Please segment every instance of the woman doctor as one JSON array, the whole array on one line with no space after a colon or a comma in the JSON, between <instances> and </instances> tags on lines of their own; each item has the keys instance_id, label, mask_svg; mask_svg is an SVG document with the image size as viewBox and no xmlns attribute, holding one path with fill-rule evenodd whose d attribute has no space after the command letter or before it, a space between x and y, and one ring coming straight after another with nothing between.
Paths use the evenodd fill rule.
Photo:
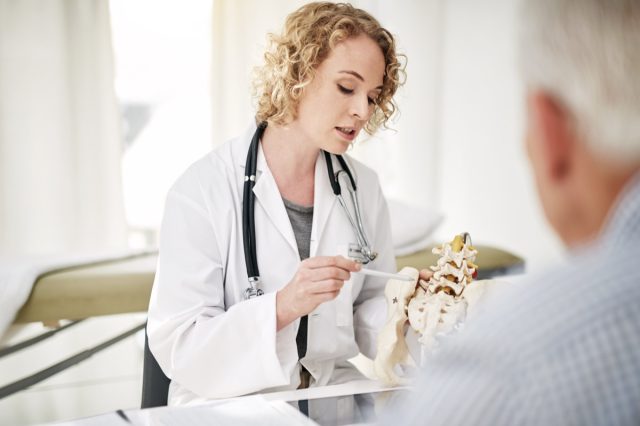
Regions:
<instances>
[{"instance_id":1,"label":"woman doctor","mask_svg":"<svg viewBox=\"0 0 640 426\"><path fill-rule=\"evenodd\" d=\"M347 257L349 245L358 242L355 230L333 192L325 152L342 156L362 130L372 133L396 111L392 99L404 70L396 57L394 37L369 14L348 4L309 3L288 16L282 35L272 37L256 82L258 130L255 125L238 138L231 140L191 166L168 192L160 237L159 260L149 308L148 331L150 349L171 382L168 404L177 405L203 398L223 398L257 392L326 385L362 378L347 360L360 353L374 358L377 332L384 322L386 311L383 295L385 281L357 273L362 267L394 273L395 266L387 207L375 172L352 159L345 158L356 184L364 231L378 257L364 265ZM243 222L243 188L247 179L253 186L254 241L262 295L247 298L248 280L244 236L250 226ZM252 139L256 139L255 177L244 177ZM335 155L329 156L334 173L343 168ZM348 185L342 180L342 190L348 202ZM353 203L346 203L353 215Z\"/></svg>"}]
</instances>

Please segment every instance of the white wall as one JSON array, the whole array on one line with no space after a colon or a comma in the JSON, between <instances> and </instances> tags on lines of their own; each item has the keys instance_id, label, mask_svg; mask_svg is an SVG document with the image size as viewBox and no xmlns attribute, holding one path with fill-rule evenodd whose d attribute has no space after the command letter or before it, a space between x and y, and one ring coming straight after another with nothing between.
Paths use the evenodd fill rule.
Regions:
<instances>
[{"instance_id":1,"label":"white wall","mask_svg":"<svg viewBox=\"0 0 640 426\"><path fill-rule=\"evenodd\" d=\"M562 248L545 220L538 201L524 146L524 114L523 91L516 68L517 4L514 0L443 0L444 15L441 124L439 186L439 205L447 219L438 233L447 236L463 231L470 232L475 242L489 243L509 249L525 257L533 268L552 262L562 254Z\"/></svg>"},{"instance_id":2,"label":"white wall","mask_svg":"<svg viewBox=\"0 0 640 426\"><path fill-rule=\"evenodd\" d=\"M440 75L442 20L443 7L438 0L402 0L391 2L382 0L377 2L361 1L354 5L367 9L390 31L396 36L397 50L407 57L406 69L407 77L406 83L399 89L395 97L399 107L399 113L389 123L390 129L380 129L374 137L355 143L352 155L374 168L379 174L384 192L387 196L422 206L437 209L434 205L438 194L437 171L432 160L438 156L438 143L440 96Z\"/></svg>"}]
</instances>

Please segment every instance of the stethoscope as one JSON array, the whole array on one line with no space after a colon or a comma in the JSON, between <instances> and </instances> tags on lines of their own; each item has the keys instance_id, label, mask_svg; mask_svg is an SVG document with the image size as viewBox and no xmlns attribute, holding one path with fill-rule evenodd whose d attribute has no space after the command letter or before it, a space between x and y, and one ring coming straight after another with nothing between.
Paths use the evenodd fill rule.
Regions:
<instances>
[{"instance_id":1,"label":"stethoscope","mask_svg":"<svg viewBox=\"0 0 640 426\"><path fill-rule=\"evenodd\" d=\"M255 195L253 191L255 184L258 152L260 140L267 126L267 122L262 122L258 126L253 136L246 159L243 192L243 213L242 217L244 253L249 285L244 292L244 298L249 299L265 294L261 288L260 276L257 263L255 231ZM324 151L324 155L330 182L333 191L344 211L354 231L358 243L348 245L348 256L365 264L375 259L378 255L373 250L366 236L357 197L357 189L355 180L344 158L339 155L335 155L342 169L334 173L333 164L330 153ZM348 180L350 185L348 189L353 204L354 216L350 213L342 193L340 178Z\"/></svg>"}]
</instances>

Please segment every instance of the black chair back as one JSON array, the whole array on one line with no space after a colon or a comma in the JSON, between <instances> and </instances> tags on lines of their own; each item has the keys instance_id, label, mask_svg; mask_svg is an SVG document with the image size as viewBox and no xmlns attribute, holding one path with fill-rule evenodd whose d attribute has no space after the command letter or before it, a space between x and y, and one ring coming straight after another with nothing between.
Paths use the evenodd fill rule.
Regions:
<instances>
[{"instance_id":1,"label":"black chair back","mask_svg":"<svg viewBox=\"0 0 640 426\"><path fill-rule=\"evenodd\" d=\"M145 341L143 367L142 393L141 408L149 408L167 405L168 393L170 380L163 372L149 348L147 332L145 326Z\"/></svg>"}]
</instances>

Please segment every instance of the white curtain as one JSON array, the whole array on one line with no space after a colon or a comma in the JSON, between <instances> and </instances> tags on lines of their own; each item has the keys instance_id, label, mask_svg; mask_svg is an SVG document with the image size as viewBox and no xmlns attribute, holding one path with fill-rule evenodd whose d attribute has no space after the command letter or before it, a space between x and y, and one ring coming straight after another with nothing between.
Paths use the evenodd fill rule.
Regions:
<instances>
[{"instance_id":1,"label":"white curtain","mask_svg":"<svg viewBox=\"0 0 640 426\"><path fill-rule=\"evenodd\" d=\"M379 132L374 138L359 141L351 154L378 170L386 195L435 209L437 197L437 164L435 160L437 147L439 95L437 82L440 50L440 2L436 0L407 0L391 2L382 0L359 0L351 3L372 13L382 24L398 37L400 51L409 57L407 69L408 81L397 96L401 114L391 126L394 130ZM214 144L218 144L239 133L252 119L254 111L250 94L252 68L261 62L268 32L280 31L288 14L308 1L298 0L275 0L267 2L258 2L251 0L213 0L213 25L212 96Z\"/></svg>"},{"instance_id":2,"label":"white curtain","mask_svg":"<svg viewBox=\"0 0 640 426\"><path fill-rule=\"evenodd\" d=\"M119 113L113 86L113 65L108 2L103 0L0 0L0 253L10 254L43 253L124 247L126 243L126 229L123 212L120 169L121 153L121 139Z\"/></svg>"}]
</instances>

